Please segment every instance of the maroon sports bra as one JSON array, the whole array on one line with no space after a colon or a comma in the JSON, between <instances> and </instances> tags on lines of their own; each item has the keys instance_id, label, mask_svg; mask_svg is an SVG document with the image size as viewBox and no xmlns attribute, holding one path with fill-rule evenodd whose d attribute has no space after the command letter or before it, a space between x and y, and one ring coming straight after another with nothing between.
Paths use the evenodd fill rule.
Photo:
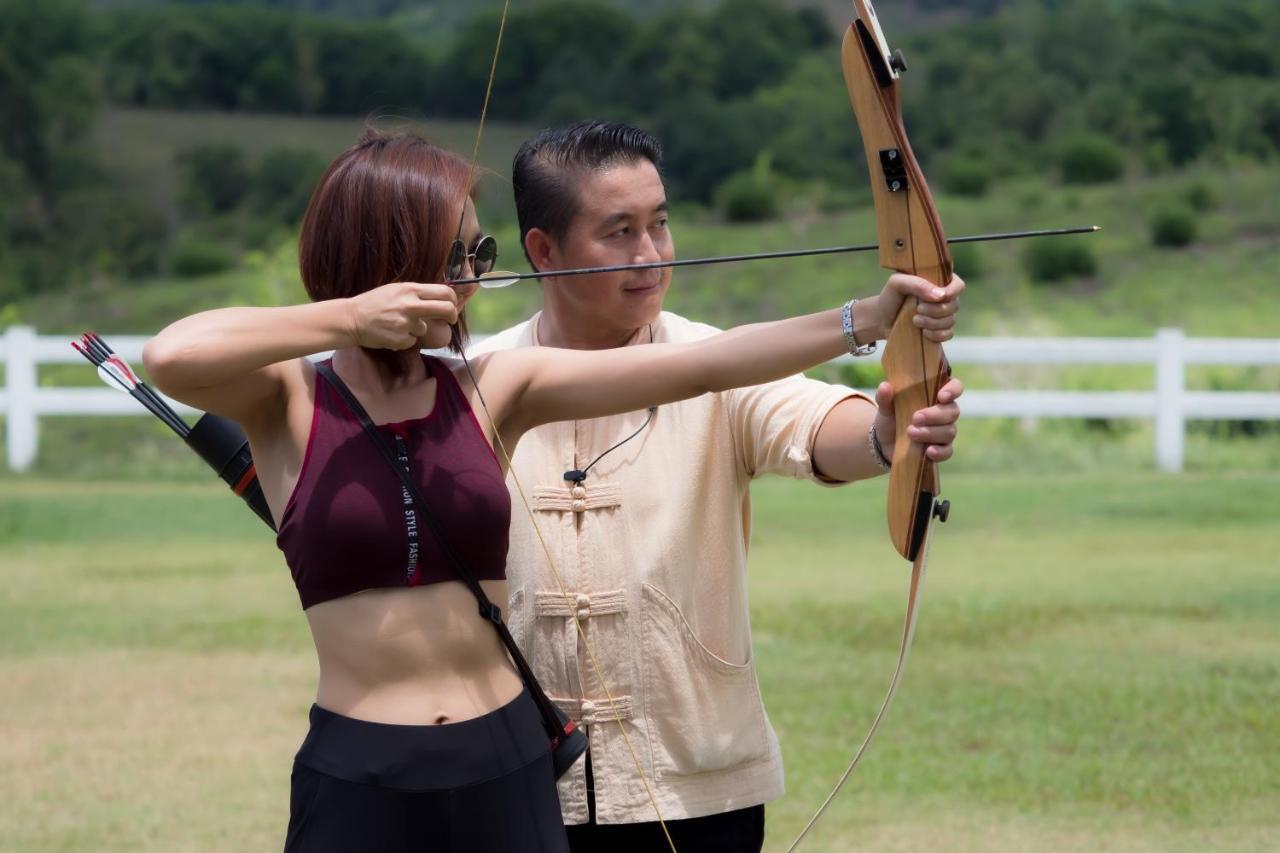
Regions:
<instances>
[{"instance_id":1,"label":"maroon sports bra","mask_svg":"<svg viewBox=\"0 0 1280 853\"><path fill-rule=\"evenodd\" d=\"M407 497L402 482L337 392L317 376L312 424L299 479L280 519L277 543L289 565L303 608L372 588L407 587L460 579L421 512ZM422 495L451 545L478 580L504 580L511 505L501 468L451 370L436 358L423 356L428 371L436 380L435 403L427 417L378 426L401 452Z\"/></svg>"}]
</instances>

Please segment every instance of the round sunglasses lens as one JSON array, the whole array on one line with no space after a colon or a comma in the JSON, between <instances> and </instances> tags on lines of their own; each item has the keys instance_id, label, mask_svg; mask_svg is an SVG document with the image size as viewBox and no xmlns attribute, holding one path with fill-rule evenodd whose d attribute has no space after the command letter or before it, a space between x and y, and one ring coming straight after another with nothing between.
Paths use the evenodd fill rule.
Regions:
<instances>
[{"instance_id":1,"label":"round sunglasses lens","mask_svg":"<svg viewBox=\"0 0 1280 853\"><path fill-rule=\"evenodd\" d=\"M450 250L447 262L446 271L446 275L449 280L457 279L461 277L466 257L466 248L464 244L461 240L455 239Z\"/></svg>"},{"instance_id":2,"label":"round sunglasses lens","mask_svg":"<svg viewBox=\"0 0 1280 853\"><path fill-rule=\"evenodd\" d=\"M477 277L492 270L498 254L496 240L491 236L485 235L475 247L473 268Z\"/></svg>"}]
</instances>

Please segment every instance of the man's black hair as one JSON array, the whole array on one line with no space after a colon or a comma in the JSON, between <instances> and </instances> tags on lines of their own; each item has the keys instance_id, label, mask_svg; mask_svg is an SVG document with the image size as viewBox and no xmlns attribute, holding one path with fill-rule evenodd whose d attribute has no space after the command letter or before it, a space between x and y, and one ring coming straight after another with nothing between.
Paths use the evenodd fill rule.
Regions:
<instances>
[{"instance_id":1,"label":"man's black hair","mask_svg":"<svg viewBox=\"0 0 1280 853\"><path fill-rule=\"evenodd\" d=\"M522 249L527 232L537 227L558 240L563 239L580 208L576 177L583 172L600 170L619 164L633 164L645 159L658 168L661 162L661 147L656 138L641 129L619 122L588 120L561 127L546 129L522 144L514 158L512 176Z\"/></svg>"}]
</instances>

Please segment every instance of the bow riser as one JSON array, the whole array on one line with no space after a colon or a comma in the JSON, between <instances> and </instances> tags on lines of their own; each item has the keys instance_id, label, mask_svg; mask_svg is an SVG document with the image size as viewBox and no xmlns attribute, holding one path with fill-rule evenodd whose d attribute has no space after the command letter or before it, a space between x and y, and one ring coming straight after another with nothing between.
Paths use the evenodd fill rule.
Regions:
<instances>
[{"instance_id":1,"label":"bow riser","mask_svg":"<svg viewBox=\"0 0 1280 853\"><path fill-rule=\"evenodd\" d=\"M940 220L926 182L908 142L899 107L898 72L904 65L899 57L891 56L869 2L854 0L859 17L846 32L842 46L842 65L850 98L864 146L876 209L880 264L886 268L915 275L944 287L951 279L952 262ZM901 556L914 561L927 532L939 483L934 464L924 457L923 447L905 434L916 411L936 404L937 394L951 373L940 345L927 339L913 323L918 301L912 296L903 302L886 343L882 364L895 393L895 439L888 494L888 519L891 539Z\"/></svg>"},{"instance_id":2,"label":"bow riser","mask_svg":"<svg viewBox=\"0 0 1280 853\"><path fill-rule=\"evenodd\" d=\"M925 457L923 445L909 438L905 432L915 412L936 404L938 391L950 377L951 371L939 345L924 338L912 323L916 300L910 297L900 311L886 345L882 362L887 380L894 389L895 441L888 487L887 510L890 535L896 549L906 559L915 560L932 516L933 502L941 490L936 465Z\"/></svg>"}]
</instances>

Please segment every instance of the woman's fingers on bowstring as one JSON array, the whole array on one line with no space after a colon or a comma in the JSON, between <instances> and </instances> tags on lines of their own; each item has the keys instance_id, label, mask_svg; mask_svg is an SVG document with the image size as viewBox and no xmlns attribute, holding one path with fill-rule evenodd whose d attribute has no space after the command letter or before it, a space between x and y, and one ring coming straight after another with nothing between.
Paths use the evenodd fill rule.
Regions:
<instances>
[{"instance_id":1,"label":"woman's fingers on bowstring","mask_svg":"<svg viewBox=\"0 0 1280 853\"><path fill-rule=\"evenodd\" d=\"M448 286L410 282L394 282L365 292L353 298L355 336L359 345L367 347L400 350L414 346L427 334L431 320L452 324L457 322L459 309L457 296Z\"/></svg>"},{"instance_id":2,"label":"woman's fingers on bowstring","mask_svg":"<svg viewBox=\"0 0 1280 853\"><path fill-rule=\"evenodd\" d=\"M458 296L453 287L437 284L408 283L398 283L401 289L399 296L401 309L412 322L416 329L418 320L439 320L452 324L457 322L460 310Z\"/></svg>"},{"instance_id":3,"label":"woman's fingers on bowstring","mask_svg":"<svg viewBox=\"0 0 1280 853\"><path fill-rule=\"evenodd\" d=\"M434 283L400 282L399 286L412 292L421 300L428 301L434 300L447 301L457 305L458 297L456 288L449 285Z\"/></svg>"}]
</instances>

